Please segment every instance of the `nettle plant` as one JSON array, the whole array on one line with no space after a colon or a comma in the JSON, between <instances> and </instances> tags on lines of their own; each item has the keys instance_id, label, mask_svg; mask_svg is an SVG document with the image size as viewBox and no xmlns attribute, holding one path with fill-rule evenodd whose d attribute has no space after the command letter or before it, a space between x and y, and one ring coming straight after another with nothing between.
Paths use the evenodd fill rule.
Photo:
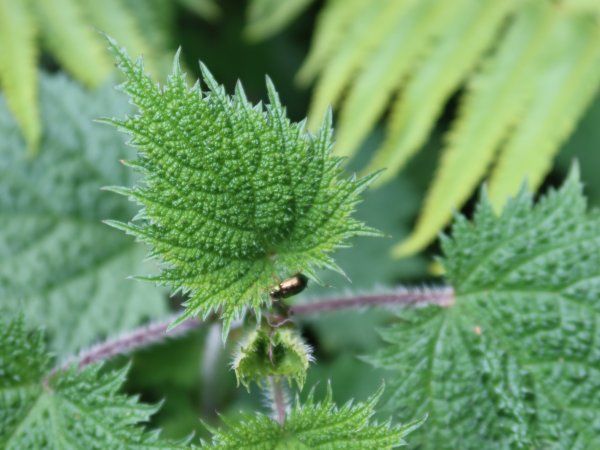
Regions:
<instances>
[{"instance_id":1,"label":"nettle plant","mask_svg":"<svg viewBox=\"0 0 600 450\"><path fill-rule=\"evenodd\" d=\"M94 449L120 448L385 449L403 445L405 435L417 448L597 448L600 444L600 326L600 215L587 211L576 166L560 189L551 191L534 204L532 195L525 189L497 215L484 189L472 221L457 214L450 235L441 237L447 286L433 289L397 289L298 304L293 296L317 281L319 268L339 270L330 254L353 236L379 233L351 217L361 194L375 176L345 178L339 158L332 156L331 113L315 136L306 132L303 124L289 121L272 83L267 79L268 106L249 104L240 83L230 97L203 65L204 90L199 81L189 88L176 56L171 74L164 86L157 85L114 41L109 41L125 80L121 87L139 111L122 119L103 119L129 135L138 157L123 163L141 174L136 184L106 188L129 198L142 207L132 220L106 221L149 245L151 256L161 264L160 274L142 277L185 295L184 310L174 319L156 322L90 348L73 357L53 362L41 332L28 332L28 315L5 315L0 333L0 447L10 449L69 448ZM245 329L231 362L239 383L248 388L255 384L267 393L272 414L250 413L223 419L223 427L207 426L213 436L206 441L170 441L144 427L156 408L119 392L128 370L106 370L102 360L215 321L222 324L222 340L230 338L233 327ZM301 394L310 364L318 364L295 322L295 317L351 307L396 307L397 320L381 333L386 345L365 360L388 371L387 387L372 379L374 395L365 401L336 406L330 386L324 398ZM0 219L7 230L28 201L7 202L15 188L0 194ZM0 233L0 251L16 257L28 248L26 242L12 243L17 232ZM1 165L5 177L20 175ZM375 408L385 390L385 400L376 416ZM2 275L0 294L10 292Z\"/></svg>"}]
</instances>

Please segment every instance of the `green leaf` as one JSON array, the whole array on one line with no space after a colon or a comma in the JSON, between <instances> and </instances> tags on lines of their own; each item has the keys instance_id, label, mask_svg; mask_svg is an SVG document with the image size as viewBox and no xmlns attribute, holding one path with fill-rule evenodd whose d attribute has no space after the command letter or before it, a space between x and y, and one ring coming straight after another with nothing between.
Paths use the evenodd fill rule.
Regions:
<instances>
[{"instance_id":1,"label":"green leaf","mask_svg":"<svg viewBox=\"0 0 600 450\"><path fill-rule=\"evenodd\" d=\"M248 7L248 23L245 32L246 37L252 41L259 41L267 38L275 34L292 21L300 14L311 4L313 0L289 0L285 1L273 0L251 0Z\"/></svg>"},{"instance_id":2,"label":"green leaf","mask_svg":"<svg viewBox=\"0 0 600 450\"><path fill-rule=\"evenodd\" d=\"M41 144L41 154L34 160L23 158L23 145L19 132L4 103L0 103L0 218L0 305L9 310L23 311L32 324L46 327L52 339L52 348L61 354L66 354L105 335L132 328L146 318L164 315L165 307L162 292L149 285L125 279L127 273L151 269L140 263L144 254L143 247L101 223L105 217L128 217L132 210L127 201L100 191L102 185L132 182L130 171L118 164L118 159L125 155L125 147L121 139L101 125L93 123L94 118L109 111L121 113L129 109L111 88L89 93L62 76L42 76L40 99L46 133Z\"/></svg>"},{"instance_id":3,"label":"green leaf","mask_svg":"<svg viewBox=\"0 0 600 450\"><path fill-rule=\"evenodd\" d=\"M225 427L215 431L211 442L206 448L237 450L241 448L261 450L292 449L307 449L324 450L338 448L350 450L377 449L391 449L405 444L403 437L422 425L425 418L403 425L380 424L372 420L374 408L382 394L383 388L365 402L355 404L347 403L339 409L332 401L332 393L330 387L325 398L321 403L315 403L313 392L301 406L298 400L287 417L283 426L273 419L263 415L244 414L241 418L235 421L224 418Z\"/></svg>"},{"instance_id":4,"label":"green leaf","mask_svg":"<svg viewBox=\"0 0 600 450\"><path fill-rule=\"evenodd\" d=\"M447 308L434 307L403 312L401 322L382 333L389 346L370 358L376 365L393 371L388 405L397 410L402 418L418 417L426 411L430 414L427 431L414 437L425 449L534 448L597 448L600 444L597 420L600 410L600 355L596 345L600 331L597 326L600 314L600 214L587 211L577 170L573 171L561 189L547 193L534 207L531 193L523 191L507 204L501 216L497 216L491 204L483 194L472 223L460 215L455 219L451 238L443 238L444 264L448 279L455 290L455 304Z\"/></svg>"},{"instance_id":5,"label":"green leaf","mask_svg":"<svg viewBox=\"0 0 600 450\"><path fill-rule=\"evenodd\" d=\"M41 333L27 333L21 318L10 322L2 321L0 329L0 418L0 446L7 450L37 450L42 448L91 450L96 449L184 449L187 445L161 441L157 432L146 432L143 427L158 407L139 403L135 397L129 397L118 392L124 382L127 369L110 372L101 371L101 366L95 365L79 370L74 367L61 372L48 374L50 359L44 348L44 341Z\"/></svg>"},{"instance_id":6,"label":"green leaf","mask_svg":"<svg viewBox=\"0 0 600 450\"><path fill-rule=\"evenodd\" d=\"M303 125L289 122L271 81L267 81L270 102L265 111L261 105L253 106L247 101L240 83L234 96L229 97L203 65L202 70L209 91L202 92L199 82L189 89L176 57L172 73L164 87L157 86L143 71L142 62L132 63L124 52L111 41L119 66L128 79L121 87L138 107L141 113L122 120L108 120L132 136L132 142L138 149L138 159L130 163L144 175L144 183L131 188L116 188L144 207L135 221L128 223L110 222L149 244L153 255L162 262L163 272L153 280L190 293L182 319L219 310L225 322L224 336L231 321L248 307L256 309L270 302L268 292L270 287L298 272L304 272L312 276L316 267L338 268L329 254L351 236L372 235L374 231L351 217L360 194L374 177L341 178L340 159L331 156L331 115L327 116L326 122L317 136L307 135Z\"/></svg>"}]
</instances>

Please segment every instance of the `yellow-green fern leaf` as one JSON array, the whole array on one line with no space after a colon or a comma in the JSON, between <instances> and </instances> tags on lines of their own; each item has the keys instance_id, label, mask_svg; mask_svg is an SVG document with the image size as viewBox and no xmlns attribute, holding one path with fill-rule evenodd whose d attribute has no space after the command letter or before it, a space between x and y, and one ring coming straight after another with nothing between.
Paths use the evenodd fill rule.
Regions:
<instances>
[{"instance_id":1,"label":"yellow-green fern leaf","mask_svg":"<svg viewBox=\"0 0 600 450\"><path fill-rule=\"evenodd\" d=\"M398 18L408 2L412 0L405 2L377 2L367 3L360 12L362 19L353 22L344 41L330 62L325 68L316 86L312 103L310 108L308 126L313 131L319 128L320 122L331 104L336 104L344 89L378 43L390 36Z\"/></svg>"},{"instance_id":2,"label":"yellow-green fern leaf","mask_svg":"<svg viewBox=\"0 0 600 450\"><path fill-rule=\"evenodd\" d=\"M438 232L450 220L453 209L460 207L480 180L493 159L495 151L511 127L521 116L531 97L538 73L538 60L548 37L560 16L557 9L549 2L536 0L527 2L516 18L497 52L484 70L470 83L470 90L462 106L461 117L457 120L451 133L437 173L426 199L415 229L409 238L394 249L395 256L404 256L421 250L435 238Z\"/></svg>"},{"instance_id":3,"label":"yellow-green fern leaf","mask_svg":"<svg viewBox=\"0 0 600 450\"><path fill-rule=\"evenodd\" d=\"M462 14L462 7L467 0L459 0L438 5L436 0L424 0L416 3L414 8L402 16L394 26L391 34L377 50L350 88L347 100L342 108L340 118L340 126L337 134L336 153L341 156L352 156L366 137L385 108L390 97L419 59L431 46L436 35L454 21L456 13Z\"/></svg>"},{"instance_id":4,"label":"yellow-green fern leaf","mask_svg":"<svg viewBox=\"0 0 600 450\"><path fill-rule=\"evenodd\" d=\"M527 179L530 188L536 188L550 168L552 160L560 145L573 129L577 120L593 97L600 82L600 28L597 22L588 16L576 14L562 21L554 30L551 38L546 45L547 54L546 64L539 64L540 75L534 89L535 100L503 149L492 175L490 185L490 200L497 210L503 206L509 196L515 195L518 191L523 179Z\"/></svg>"},{"instance_id":5,"label":"yellow-green fern leaf","mask_svg":"<svg viewBox=\"0 0 600 450\"><path fill-rule=\"evenodd\" d=\"M372 160L370 167L386 167L386 171L374 182L380 184L395 176L408 160L423 145L449 97L459 86L497 35L508 14L514 9L515 1L485 2L478 0L469 0L468 4L455 15L453 23L447 24L443 34L426 59L411 77L392 108L386 139Z\"/></svg>"},{"instance_id":6,"label":"yellow-green fern leaf","mask_svg":"<svg viewBox=\"0 0 600 450\"><path fill-rule=\"evenodd\" d=\"M41 127L39 119L39 113L36 102L37 90L36 58L37 54L35 43L36 34L34 21L24 2L11 0L0 0L0 84L4 90L10 108L23 131L30 153L34 152L39 142L41 133Z\"/></svg>"},{"instance_id":7,"label":"yellow-green fern leaf","mask_svg":"<svg viewBox=\"0 0 600 450\"><path fill-rule=\"evenodd\" d=\"M138 23L130 12L123 3L122 0L104 0L100 2L96 0L82 0L81 5L87 18L95 28L114 37L120 41L126 43L128 50L135 54L141 54L145 56L147 60L147 67L150 72L155 72L154 61L154 52L146 43Z\"/></svg>"},{"instance_id":8,"label":"yellow-green fern leaf","mask_svg":"<svg viewBox=\"0 0 600 450\"><path fill-rule=\"evenodd\" d=\"M84 20L84 15L80 3L74 0L45 0L36 2L36 10L39 16L40 30L46 46L61 63L77 78L89 86L96 86L102 82L111 70L112 66L103 46L103 42L99 34Z\"/></svg>"},{"instance_id":9,"label":"yellow-green fern leaf","mask_svg":"<svg viewBox=\"0 0 600 450\"><path fill-rule=\"evenodd\" d=\"M185 7L208 20L212 20L217 18L220 16L221 12L217 4L212 0L179 0L179 3Z\"/></svg>"},{"instance_id":10,"label":"yellow-green fern leaf","mask_svg":"<svg viewBox=\"0 0 600 450\"><path fill-rule=\"evenodd\" d=\"M284 1L278 0L252 0L249 5L248 14L248 24L245 33L247 38L252 41L259 41L267 38L275 34L279 31L306 9L313 0L288 0Z\"/></svg>"},{"instance_id":11,"label":"yellow-green fern leaf","mask_svg":"<svg viewBox=\"0 0 600 450\"><path fill-rule=\"evenodd\" d=\"M346 37L346 30L349 29L350 25L362 12L369 0L329 0L317 20L316 29L314 33L313 43L306 59L298 73L297 80L300 84L305 85L312 81L323 67L330 56L334 53L335 49Z\"/></svg>"}]
</instances>

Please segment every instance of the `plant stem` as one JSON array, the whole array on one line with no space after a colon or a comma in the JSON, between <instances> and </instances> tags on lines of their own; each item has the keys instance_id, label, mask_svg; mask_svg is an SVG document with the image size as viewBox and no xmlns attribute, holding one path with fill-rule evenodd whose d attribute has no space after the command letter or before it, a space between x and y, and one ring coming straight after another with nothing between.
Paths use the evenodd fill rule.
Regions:
<instances>
[{"instance_id":1,"label":"plant stem","mask_svg":"<svg viewBox=\"0 0 600 450\"><path fill-rule=\"evenodd\" d=\"M402 289L387 293L358 295L327 299L308 303L293 305L289 306L289 315L307 315L320 312L333 311L342 309L368 307L373 306L399 306L436 305L444 307L448 307L454 305L454 292L451 286L431 289Z\"/></svg>"},{"instance_id":2,"label":"plant stem","mask_svg":"<svg viewBox=\"0 0 600 450\"><path fill-rule=\"evenodd\" d=\"M164 340L167 337L174 337L182 335L193 329L197 328L202 322L197 319L190 319L182 323L167 334L167 330L169 326L178 316L174 315L169 318L154 322L117 337L98 344L87 349L82 350L76 357L69 358L51 372L51 375L57 371L66 369L76 362L80 370L89 365L112 357L119 354L124 354L137 349L145 347Z\"/></svg>"},{"instance_id":3,"label":"plant stem","mask_svg":"<svg viewBox=\"0 0 600 450\"><path fill-rule=\"evenodd\" d=\"M272 391L273 411L277 421L282 427L285 422L287 405L283 386L280 380L275 379L275 377L271 376L269 378L271 385Z\"/></svg>"},{"instance_id":4,"label":"plant stem","mask_svg":"<svg viewBox=\"0 0 600 450\"><path fill-rule=\"evenodd\" d=\"M385 293L367 294L317 300L310 303L291 305L288 310L289 316L299 316L345 309L378 306L407 306L436 305L448 308L454 304L454 292L451 287L427 288L408 289L404 288ZM198 319L189 319L167 333L168 326L178 317L174 315L166 319L152 323L115 338L107 340L88 349L83 350L76 356L69 358L63 363L53 369L49 376L51 376L58 371L66 369L74 363L77 362L80 369L92 364L112 357L119 354L124 354L153 344L162 341L167 337L176 337L184 334L198 327L204 323ZM290 320L284 316L283 321Z\"/></svg>"}]
</instances>

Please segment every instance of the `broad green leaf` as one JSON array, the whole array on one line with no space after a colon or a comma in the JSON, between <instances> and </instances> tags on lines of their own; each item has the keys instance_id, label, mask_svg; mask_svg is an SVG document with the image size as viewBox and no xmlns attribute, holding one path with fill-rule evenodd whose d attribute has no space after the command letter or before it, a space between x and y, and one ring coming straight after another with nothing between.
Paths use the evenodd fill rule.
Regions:
<instances>
[{"instance_id":1,"label":"broad green leaf","mask_svg":"<svg viewBox=\"0 0 600 450\"><path fill-rule=\"evenodd\" d=\"M424 449L537 448L587 449L600 447L597 419L600 413L600 355L596 343L600 337L597 323L600 317L600 215L596 211L588 212L576 169L559 191L550 191L534 206L531 193L523 191L507 204L499 217L484 193L471 223L461 215L455 218L451 238L443 237L444 264L448 280L455 290L455 304L447 308L431 307L401 313L401 321L381 334L390 345L369 359L378 366L390 370L391 389L388 406L396 410L402 420L429 412L427 431L414 436Z\"/></svg>"},{"instance_id":2,"label":"broad green leaf","mask_svg":"<svg viewBox=\"0 0 600 450\"><path fill-rule=\"evenodd\" d=\"M0 87L7 92L11 93L7 100L10 108L18 122L29 145L29 152L33 153L39 142L41 132L39 120L39 113L36 102L37 90L37 77L35 65L37 54L35 43L36 31L33 18L28 10L26 3L22 1L6 0L0 0Z\"/></svg>"},{"instance_id":3,"label":"broad green leaf","mask_svg":"<svg viewBox=\"0 0 600 450\"><path fill-rule=\"evenodd\" d=\"M160 440L157 432L145 432L144 425L158 407L139 403L135 397L129 397L118 392L125 380L126 369L110 372L102 371L99 365L89 366L81 370L74 368L49 374L49 357L44 347L44 341L41 333L27 333L21 318L10 322L2 321L0 329L0 418L0 446L7 450L37 450L45 448L81 450L128 449L178 449L191 448L183 443L171 443Z\"/></svg>"},{"instance_id":4,"label":"broad green leaf","mask_svg":"<svg viewBox=\"0 0 600 450\"><path fill-rule=\"evenodd\" d=\"M303 125L289 122L271 81L267 82L270 104L264 110L261 104L254 106L248 102L239 83L233 96L229 97L203 65L202 70L209 91L202 92L199 82L189 89L176 56L172 73L164 87L159 87L144 73L141 60L134 64L112 40L111 45L126 80L120 87L138 107L139 115L107 120L131 135L133 144L138 148L138 159L129 163L144 175L144 183L131 188L114 187L114 191L128 196L144 207L135 220L129 223L110 222L151 245L152 253L162 264L163 273L150 279L190 293L182 319L200 314L205 317L213 311L220 311L225 323L224 336L233 318L242 314L248 306L256 310L270 302L268 292L273 285L297 272L312 274L317 267L338 268L329 254L351 236L375 234L372 230L351 217L360 194L374 177L341 178L340 159L331 156L331 115L327 116L326 122L317 136L307 134Z\"/></svg>"},{"instance_id":5,"label":"broad green leaf","mask_svg":"<svg viewBox=\"0 0 600 450\"><path fill-rule=\"evenodd\" d=\"M311 4L313 0L289 0L285 1L275 0L251 0L248 7L248 24L245 31L246 37L253 41L257 41L265 39L275 34L300 14Z\"/></svg>"},{"instance_id":6,"label":"broad green leaf","mask_svg":"<svg viewBox=\"0 0 600 450\"><path fill-rule=\"evenodd\" d=\"M163 294L149 285L125 279L130 272L150 270L142 263L144 248L100 222L107 217L127 217L132 213L128 202L101 191L101 186L132 181L129 171L117 162L125 153L125 146L119 137L101 125L92 122L95 118L110 111L121 113L128 109L124 101L110 88L89 94L63 76L44 76L41 80L41 108L46 132L42 141L40 155L31 161L25 158L19 132L4 103L0 104L0 253L0 305L11 310L23 311L30 322L45 327L51 336L53 349L64 355L105 335L132 328L146 318L162 315L165 308Z\"/></svg>"},{"instance_id":7,"label":"broad green leaf","mask_svg":"<svg viewBox=\"0 0 600 450\"><path fill-rule=\"evenodd\" d=\"M225 427L213 431L212 442L205 447L226 450L249 449L257 450L310 449L318 450L339 449L355 450L372 449L391 449L405 444L403 437L422 425L424 418L404 425L380 424L372 420L374 408L383 392L382 388L364 403L346 404L339 409L333 402L330 388L325 398L322 402L315 402L313 394L302 404L297 400L282 426L275 420L267 416L246 414L236 420L223 419Z\"/></svg>"}]
</instances>

